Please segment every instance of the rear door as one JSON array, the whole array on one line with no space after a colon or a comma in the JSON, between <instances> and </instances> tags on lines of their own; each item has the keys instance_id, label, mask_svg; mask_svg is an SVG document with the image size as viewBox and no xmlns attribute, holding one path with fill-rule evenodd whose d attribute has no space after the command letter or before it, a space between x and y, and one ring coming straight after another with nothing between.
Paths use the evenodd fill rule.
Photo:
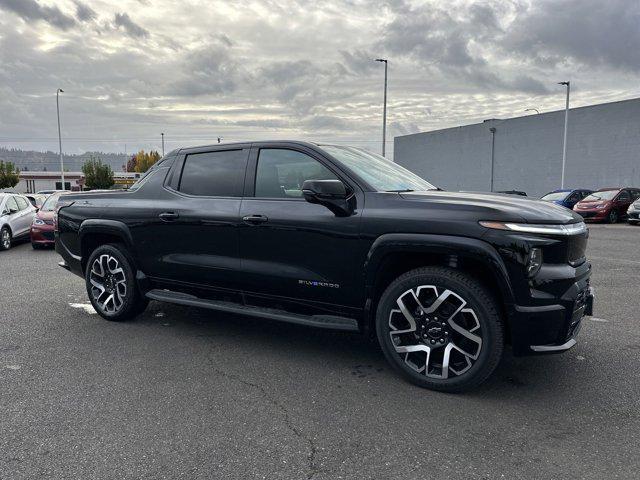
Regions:
<instances>
[{"instance_id":1,"label":"rear door","mask_svg":"<svg viewBox=\"0 0 640 480\"><path fill-rule=\"evenodd\" d=\"M330 309L335 305L355 306L359 293L356 287L356 261L359 244L358 236L360 213L364 201L361 190L318 153L300 146L280 146L266 145L252 149L245 188L246 194L241 207L240 249L247 302L259 304L266 296L277 296L282 303L268 301L268 305L283 305L290 310L302 305ZM301 187L304 180L337 179L341 179L356 196L359 206L351 217L338 217L324 206L306 202L302 195Z\"/></svg>"},{"instance_id":2,"label":"rear door","mask_svg":"<svg viewBox=\"0 0 640 480\"><path fill-rule=\"evenodd\" d=\"M180 155L169 174L169 184L162 187L163 194L158 196L153 205L156 221L137 234L144 236L139 242L145 244L145 251L141 252L147 272L156 282L165 283L169 289L182 284L198 285L206 288L233 289L236 285L236 278L240 267L238 229L240 208L249 149L242 146L224 148L190 149Z\"/></svg>"},{"instance_id":3,"label":"rear door","mask_svg":"<svg viewBox=\"0 0 640 480\"><path fill-rule=\"evenodd\" d=\"M19 229L18 235L28 233L33 220L35 209L26 198L19 195L15 195L14 198L17 204L19 211L16 216L15 220L16 224Z\"/></svg>"}]
</instances>

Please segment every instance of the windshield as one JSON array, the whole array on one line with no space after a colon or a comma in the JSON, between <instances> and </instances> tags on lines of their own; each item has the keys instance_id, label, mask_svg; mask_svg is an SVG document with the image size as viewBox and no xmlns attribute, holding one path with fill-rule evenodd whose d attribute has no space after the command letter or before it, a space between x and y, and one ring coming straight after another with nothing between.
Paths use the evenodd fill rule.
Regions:
<instances>
[{"instance_id":1,"label":"windshield","mask_svg":"<svg viewBox=\"0 0 640 480\"><path fill-rule=\"evenodd\" d=\"M350 169L377 191L414 191L437 190L437 188L417 175L381 156L357 148L328 145L321 145L320 147Z\"/></svg>"},{"instance_id":2,"label":"windshield","mask_svg":"<svg viewBox=\"0 0 640 480\"><path fill-rule=\"evenodd\" d=\"M567 197L570 192L554 192L546 194L545 196L541 197L542 200L551 201L559 200L563 200Z\"/></svg>"},{"instance_id":3,"label":"windshield","mask_svg":"<svg viewBox=\"0 0 640 480\"><path fill-rule=\"evenodd\" d=\"M59 199L60 195L58 192L57 194L53 194L49 196L48 196L41 209L43 211L54 211L58 199Z\"/></svg>"},{"instance_id":4,"label":"windshield","mask_svg":"<svg viewBox=\"0 0 640 480\"><path fill-rule=\"evenodd\" d=\"M595 192L586 197L584 200L585 201L611 200L618 194L619 190L609 190L605 191L601 191Z\"/></svg>"}]
</instances>

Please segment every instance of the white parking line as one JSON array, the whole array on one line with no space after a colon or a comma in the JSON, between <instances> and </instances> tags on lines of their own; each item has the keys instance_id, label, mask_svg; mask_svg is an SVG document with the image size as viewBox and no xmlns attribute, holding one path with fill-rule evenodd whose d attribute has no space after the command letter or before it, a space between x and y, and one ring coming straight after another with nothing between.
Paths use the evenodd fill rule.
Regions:
<instances>
[{"instance_id":1,"label":"white parking line","mask_svg":"<svg viewBox=\"0 0 640 480\"><path fill-rule=\"evenodd\" d=\"M590 320L597 322L608 323L609 321L605 319L596 317L589 317Z\"/></svg>"},{"instance_id":2,"label":"white parking line","mask_svg":"<svg viewBox=\"0 0 640 480\"><path fill-rule=\"evenodd\" d=\"M90 303L69 303L69 305L73 308L81 309L85 311L86 313L91 314L95 314L97 313L93 307Z\"/></svg>"}]
</instances>

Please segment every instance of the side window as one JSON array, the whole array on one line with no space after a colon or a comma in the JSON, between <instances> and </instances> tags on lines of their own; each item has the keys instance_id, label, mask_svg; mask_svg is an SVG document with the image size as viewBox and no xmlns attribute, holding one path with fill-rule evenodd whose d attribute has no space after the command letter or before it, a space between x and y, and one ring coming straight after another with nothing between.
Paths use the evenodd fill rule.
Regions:
<instances>
[{"instance_id":1,"label":"side window","mask_svg":"<svg viewBox=\"0 0 640 480\"><path fill-rule=\"evenodd\" d=\"M200 153L187 155L184 165L178 190L189 195L210 196L241 197L243 192L243 184L247 160L246 150L229 150Z\"/></svg>"},{"instance_id":2,"label":"side window","mask_svg":"<svg viewBox=\"0 0 640 480\"><path fill-rule=\"evenodd\" d=\"M575 192L569 196L568 201L571 202L577 202L581 197L581 196L580 192Z\"/></svg>"},{"instance_id":3,"label":"side window","mask_svg":"<svg viewBox=\"0 0 640 480\"><path fill-rule=\"evenodd\" d=\"M29 203L25 198L18 196L17 196L13 198L15 198L18 205L19 210L21 210L21 211L26 209L29 207Z\"/></svg>"},{"instance_id":4,"label":"side window","mask_svg":"<svg viewBox=\"0 0 640 480\"><path fill-rule=\"evenodd\" d=\"M10 196L7 200L6 204L6 208L11 212L14 213L20 210L19 209L19 208L16 201L14 196Z\"/></svg>"},{"instance_id":5,"label":"side window","mask_svg":"<svg viewBox=\"0 0 640 480\"><path fill-rule=\"evenodd\" d=\"M640 198L640 190L634 190L632 191L631 192L631 199L635 201L636 199Z\"/></svg>"},{"instance_id":6,"label":"side window","mask_svg":"<svg viewBox=\"0 0 640 480\"><path fill-rule=\"evenodd\" d=\"M620 202L628 202L630 199L629 192L625 190L620 193L617 200Z\"/></svg>"},{"instance_id":7,"label":"side window","mask_svg":"<svg viewBox=\"0 0 640 480\"><path fill-rule=\"evenodd\" d=\"M261 149L258 158L255 183L255 197L270 198L302 198L302 186L305 180L321 180L338 179L333 173L313 158L303 153L292 150L282 149Z\"/></svg>"}]
</instances>

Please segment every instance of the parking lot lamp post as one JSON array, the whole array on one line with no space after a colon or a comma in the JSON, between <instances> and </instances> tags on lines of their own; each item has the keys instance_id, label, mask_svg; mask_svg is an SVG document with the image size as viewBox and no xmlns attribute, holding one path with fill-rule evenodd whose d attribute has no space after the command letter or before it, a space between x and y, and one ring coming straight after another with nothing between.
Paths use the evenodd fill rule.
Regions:
<instances>
[{"instance_id":1,"label":"parking lot lamp post","mask_svg":"<svg viewBox=\"0 0 640 480\"><path fill-rule=\"evenodd\" d=\"M374 61L379 62L383 62L385 66L384 81L384 91L383 114L383 118L382 151L382 156L385 156L386 136L386 123L387 101L387 82L388 64L388 60L379 58Z\"/></svg>"},{"instance_id":2,"label":"parking lot lamp post","mask_svg":"<svg viewBox=\"0 0 640 480\"><path fill-rule=\"evenodd\" d=\"M559 85L566 85L566 97L565 116L564 125L563 148L562 164L561 181L561 189L564 189L565 173L566 160L567 144L567 138L568 120L569 110L570 88L570 81L558 82Z\"/></svg>"},{"instance_id":3,"label":"parking lot lamp post","mask_svg":"<svg viewBox=\"0 0 640 480\"><path fill-rule=\"evenodd\" d=\"M65 186L64 170L61 140L60 113L59 112L59 93L64 93L63 89L58 88L56 92L57 121L58 123L59 145L59 153L61 173L61 189L66 191Z\"/></svg>"},{"instance_id":4,"label":"parking lot lamp post","mask_svg":"<svg viewBox=\"0 0 640 480\"><path fill-rule=\"evenodd\" d=\"M164 158L165 153L164 140L164 133L161 133L162 145L162 155Z\"/></svg>"},{"instance_id":5,"label":"parking lot lamp post","mask_svg":"<svg viewBox=\"0 0 640 480\"><path fill-rule=\"evenodd\" d=\"M537 113L535 114L540 114L539 110L536 108L529 108L525 109L525 112L531 111L535 111Z\"/></svg>"},{"instance_id":6,"label":"parking lot lamp post","mask_svg":"<svg viewBox=\"0 0 640 480\"><path fill-rule=\"evenodd\" d=\"M492 135L491 154L491 160L490 183L490 191L493 192L494 190L494 172L495 150L495 138L496 128L492 127L489 129Z\"/></svg>"}]
</instances>

